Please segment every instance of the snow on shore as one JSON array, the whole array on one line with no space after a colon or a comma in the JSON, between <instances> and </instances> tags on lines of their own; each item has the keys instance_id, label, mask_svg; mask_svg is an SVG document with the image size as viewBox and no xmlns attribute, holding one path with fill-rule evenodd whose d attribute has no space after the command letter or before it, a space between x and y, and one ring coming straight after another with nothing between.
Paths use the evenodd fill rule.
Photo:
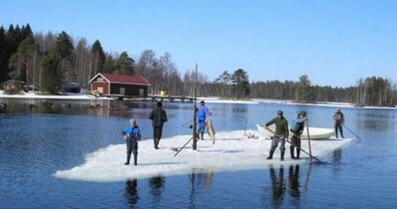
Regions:
<instances>
[{"instance_id":1,"label":"snow on shore","mask_svg":"<svg viewBox=\"0 0 397 209\"><path fill-rule=\"evenodd\" d=\"M141 141L139 144L138 166L128 165L124 165L126 154L126 148L123 143L111 145L86 155L84 163L70 169L57 171L54 176L58 178L74 180L102 182L121 181L128 179L138 179L147 178L160 175L164 176L177 175L184 175L192 172L192 170L205 172L208 168L215 172L228 171L244 170L266 168L270 165L297 164L308 161L309 157L305 153L301 153L301 160L291 160L288 151L285 156L285 161L280 161L280 156L279 149L275 152L273 160L266 160L271 143L271 141L261 137L257 139L248 139L244 137L244 131L240 130L238 131L224 132L217 133L215 145L208 139L199 141L197 150L193 152L191 142L174 158L176 152L171 149L183 146L191 136L187 135L182 135L160 140L160 150L154 150L152 139ZM332 139L331 140L313 141L311 143L313 154L318 158L323 159L334 150L335 150L353 142L353 139L346 139L342 140ZM302 149L308 150L306 141L302 141ZM257 136L259 135L257 131L247 130Z\"/></svg>"},{"instance_id":2,"label":"snow on shore","mask_svg":"<svg viewBox=\"0 0 397 209\"><path fill-rule=\"evenodd\" d=\"M26 93L22 94L11 95L3 94L3 90L0 90L0 98L4 98L29 99L81 99L86 100L99 99L109 99L111 98L103 97L96 97L92 95L84 94L78 94L58 95L41 95L31 92Z\"/></svg>"},{"instance_id":3,"label":"snow on shore","mask_svg":"<svg viewBox=\"0 0 397 209\"><path fill-rule=\"evenodd\" d=\"M217 97L198 97L197 100L199 101L203 100L208 103L220 103L243 104L250 104L271 103L282 104L297 105L320 106L338 107L349 108L377 109L390 109L395 110L397 107L376 107L370 106L360 107L356 107L352 104L348 103L328 102L319 102L315 104L309 103L296 103L292 101L288 100L259 99L241 100L224 99L220 99ZM92 95L84 94L79 94L57 95L40 95L30 92L24 94L14 95L7 95L3 94L3 90L0 90L0 99L3 98L39 99L74 99L79 100L77 99L84 100L113 100L113 98L105 97L96 97Z\"/></svg>"}]
</instances>

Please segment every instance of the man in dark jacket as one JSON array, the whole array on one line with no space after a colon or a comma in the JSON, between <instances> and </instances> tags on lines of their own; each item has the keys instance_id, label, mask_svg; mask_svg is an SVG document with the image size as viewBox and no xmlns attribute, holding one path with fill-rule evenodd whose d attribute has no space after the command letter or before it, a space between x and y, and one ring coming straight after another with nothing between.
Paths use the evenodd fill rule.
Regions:
<instances>
[{"instance_id":1,"label":"man in dark jacket","mask_svg":"<svg viewBox=\"0 0 397 209\"><path fill-rule=\"evenodd\" d=\"M162 133L163 124L167 121L167 115L165 111L165 110L162 109L162 104L161 102L157 102L157 106L154 108L149 117L152 121L154 142L154 147L155 149L159 149L158 147L160 139L161 139Z\"/></svg>"},{"instance_id":2,"label":"man in dark jacket","mask_svg":"<svg viewBox=\"0 0 397 209\"><path fill-rule=\"evenodd\" d=\"M288 123L287 119L283 116L283 111L279 110L278 109L277 116L267 123L264 125L268 126L272 124L275 124L276 128L275 130L275 134L272 140L272 143L268 158L267 156L267 159L271 159L273 158L273 154L279 143L281 143L280 146L280 153L281 151L280 160L282 161L284 160L285 148L285 141L288 136L289 136Z\"/></svg>"}]
</instances>

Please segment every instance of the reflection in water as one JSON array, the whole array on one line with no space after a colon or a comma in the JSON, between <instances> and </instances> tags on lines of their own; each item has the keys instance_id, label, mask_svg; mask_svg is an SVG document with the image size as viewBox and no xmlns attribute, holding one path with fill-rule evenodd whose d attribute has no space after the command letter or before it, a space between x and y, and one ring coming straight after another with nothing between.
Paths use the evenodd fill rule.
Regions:
<instances>
[{"instance_id":1,"label":"reflection in water","mask_svg":"<svg viewBox=\"0 0 397 209\"><path fill-rule=\"evenodd\" d=\"M390 122L394 120L394 115L390 114L390 110L373 110L369 109L361 110L360 109L356 112L357 114L357 118L361 118L360 120L356 120L354 124L357 126L353 129L353 131L358 130L369 130L373 131L382 132L386 131L393 130L394 127L392 122Z\"/></svg>"},{"instance_id":2,"label":"reflection in water","mask_svg":"<svg viewBox=\"0 0 397 209\"><path fill-rule=\"evenodd\" d=\"M191 191L189 197L189 208L192 209L190 208L195 208L195 203L194 205L195 199L195 174L193 171L193 173L189 175L189 177L191 185Z\"/></svg>"},{"instance_id":3,"label":"reflection in water","mask_svg":"<svg viewBox=\"0 0 397 209\"><path fill-rule=\"evenodd\" d=\"M293 199L294 203L295 204L299 204L300 200L300 190L299 177L300 169L299 164L295 165L290 165L289 170L289 189L290 187L289 193Z\"/></svg>"},{"instance_id":4,"label":"reflection in water","mask_svg":"<svg viewBox=\"0 0 397 209\"><path fill-rule=\"evenodd\" d=\"M205 189L210 189L213 179L214 174L213 169L213 167L211 167L207 169L205 173L197 173L197 175L193 169L193 172L188 176L191 184L191 191L189 197L189 208L196 208L195 204L195 200L196 192L199 192L200 190L200 186L204 186Z\"/></svg>"},{"instance_id":5,"label":"reflection in water","mask_svg":"<svg viewBox=\"0 0 397 209\"><path fill-rule=\"evenodd\" d=\"M309 166L309 169L306 176L306 180L304 185L305 191L308 191L308 187L310 178L311 171L313 166L312 167L312 162Z\"/></svg>"},{"instance_id":6,"label":"reflection in water","mask_svg":"<svg viewBox=\"0 0 397 209\"><path fill-rule=\"evenodd\" d=\"M76 115L78 114L101 115L110 116L111 112L111 100L84 100L62 99L0 99L0 103L3 104L4 108L0 108L0 113L6 113L10 114L17 113L31 113L54 114L61 114ZM118 104L114 102L112 104Z\"/></svg>"},{"instance_id":7,"label":"reflection in water","mask_svg":"<svg viewBox=\"0 0 397 209\"><path fill-rule=\"evenodd\" d=\"M284 179L284 169L283 165L281 165L279 170L278 177L275 170L272 165L271 165L269 169L270 173L270 177L272 185L272 205L276 207L276 208L282 205L283 199L284 201L284 196L286 188L286 185Z\"/></svg>"},{"instance_id":8,"label":"reflection in water","mask_svg":"<svg viewBox=\"0 0 397 209\"><path fill-rule=\"evenodd\" d=\"M342 156L342 149L337 149L333 151L333 159L332 157L333 164L339 164L337 165L341 164Z\"/></svg>"},{"instance_id":9,"label":"reflection in water","mask_svg":"<svg viewBox=\"0 0 397 209\"><path fill-rule=\"evenodd\" d=\"M162 197L162 193L164 189L165 177L161 176L157 176L159 177L153 177L149 179L150 189L151 187L150 193L152 194L153 198L153 203L158 203L161 201Z\"/></svg>"},{"instance_id":10,"label":"reflection in water","mask_svg":"<svg viewBox=\"0 0 397 209\"><path fill-rule=\"evenodd\" d=\"M335 171L338 171L340 167L342 158L342 149L337 149L333 151L332 160L333 167Z\"/></svg>"},{"instance_id":11,"label":"reflection in water","mask_svg":"<svg viewBox=\"0 0 397 209\"><path fill-rule=\"evenodd\" d=\"M301 188L299 180L300 173L300 169L299 165L290 165L288 171L288 183L284 178L284 165L281 165L278 171L270 164L269 169L271 184L271 204L274 208L278 208L282 207L286 198L285 195L288 189L288 193L292 199L294 205L299 205L300 203L301 193L300 188ZM287 189L287 182L289 187Z\"/></svg>"},{"instance_id":12,"label":"reflection in water","mask_svg":"<svg viewBox=\"0 0 397 209\"><path fill-rule=\"evenodd\" d=\"M135 207L139 199L139 197L137 187L137 180L135 179L130 180L130 179L126 181L125 195L126 199L128 203L129 203L131 207Z\"/></svg>"}]
</instances>

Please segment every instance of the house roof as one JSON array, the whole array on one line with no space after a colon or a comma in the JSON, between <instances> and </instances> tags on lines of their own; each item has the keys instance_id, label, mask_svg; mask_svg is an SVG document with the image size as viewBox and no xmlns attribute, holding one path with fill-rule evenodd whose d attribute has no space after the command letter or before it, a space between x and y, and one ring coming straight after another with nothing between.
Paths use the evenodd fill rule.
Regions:
<instances>
[{"instance_id":1,"label":"house roof","mask_svg":"<svg viewBox=\"0 0 397 209\"><path fill-rule=\"evenodd\" d=\"M1 84L1 85L8 84L25 84L25 82L20 80L12 79L5 81L2 83Z\"/></svg>"},{"instance_id":2,"label":"house roof","mask_svg":"<svg viewBox=\"0 0 397 209\"><path fill-rule=\"evenodd\" d=\"M102 77L110 83L129 84L141 85L146 86L150 86L150 84L144 77L140 76L121 75L111 74L103 74L99 73L93 77L89 82L89 83L93 82L96 78L100 76Z\"/></svg>"}]
</instances>

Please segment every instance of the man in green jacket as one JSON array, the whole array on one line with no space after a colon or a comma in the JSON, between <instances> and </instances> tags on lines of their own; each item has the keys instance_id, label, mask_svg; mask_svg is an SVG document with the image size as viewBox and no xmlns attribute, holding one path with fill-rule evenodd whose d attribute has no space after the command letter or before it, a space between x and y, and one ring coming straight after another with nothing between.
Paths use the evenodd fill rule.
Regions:
<instances>
[{"instance_id":1,"label":"man in green jacket","mask_svg":"<svg viewBox=\"0 0 397 209\"><path fill-rule=\"evenodd\" d=\"M280 156L280 160L282 161L284 160L285 148L285 141L288 136L289 136L288 123L287 119L283 116L283 111L279 110L277 112L277 117L274 118L264 125L268 126L272 124L275 124L276 128L275 130L275 134L272 140L271 148L268 156L267 159L271 159L273 158L273 154L279 143L281 143L280 146L280 151L281 155Z\"/></svg>"}]
</instances>

